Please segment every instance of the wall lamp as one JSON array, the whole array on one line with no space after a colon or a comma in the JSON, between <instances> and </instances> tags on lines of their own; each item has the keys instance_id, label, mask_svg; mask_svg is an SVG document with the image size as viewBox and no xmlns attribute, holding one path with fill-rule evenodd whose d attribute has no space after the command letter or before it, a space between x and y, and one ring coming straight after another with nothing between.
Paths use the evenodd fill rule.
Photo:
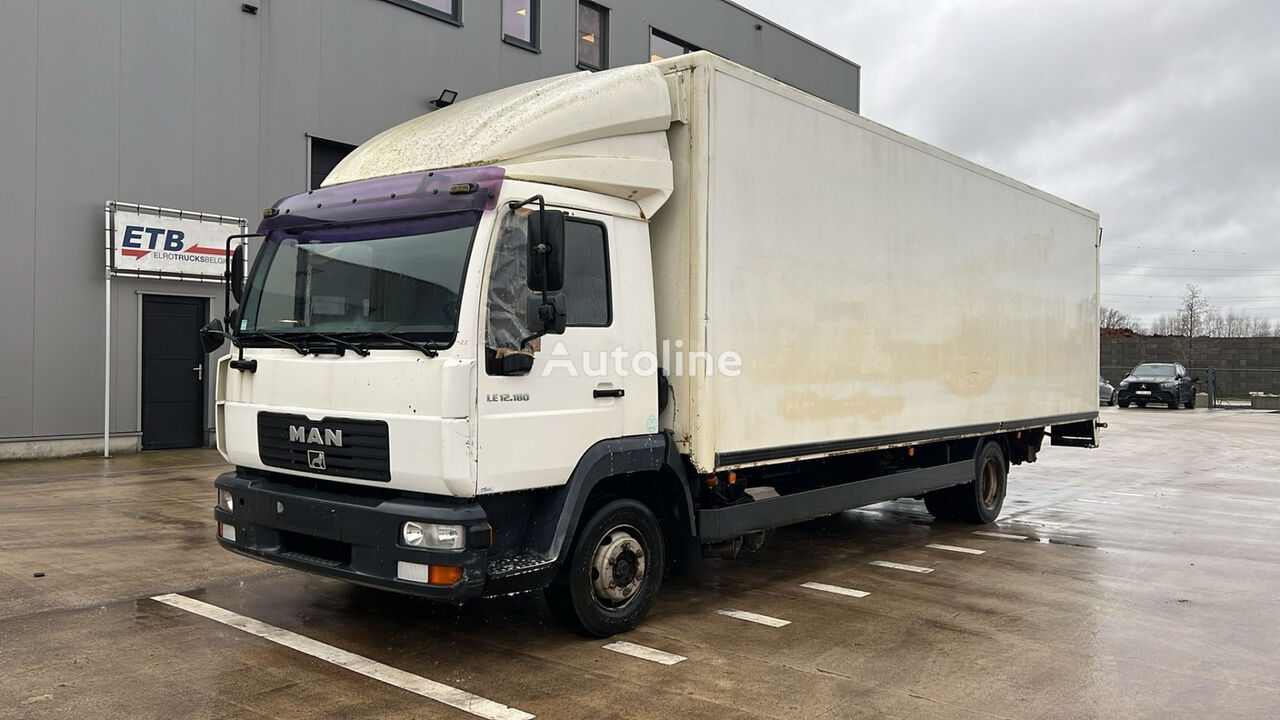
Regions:
<instances>
[{"instance_id":1,"label":"wall lamp","mask_svg":"<svg viewBox=\"0 0 1280 720\"><path fill-rule=\"evenodd\" d=\"M438 108L444 108L454 103L458 95L457 91L445 89L441 92L439 97L431 101L430 104Z\"/></svg>"}]
</instances>

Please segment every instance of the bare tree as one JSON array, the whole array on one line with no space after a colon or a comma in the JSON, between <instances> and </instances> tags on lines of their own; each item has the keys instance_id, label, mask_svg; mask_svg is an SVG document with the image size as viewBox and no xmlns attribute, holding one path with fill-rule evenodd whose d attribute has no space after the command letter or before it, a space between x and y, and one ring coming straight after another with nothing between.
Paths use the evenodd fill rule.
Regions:
<instances>
[{"instance_id":1,"label":"bare tree","mask_svg":"<svg viewBox=\"0 0 1280 720\"><path fill-rule=\"evenodd\" d=\"M1194 364L1198 361L1197 352L1200 344L1196 339L1204 337L1211 318L1219 314L1198 285L1188 283L1181 300L1181 305L1176 315L1176 334L1183 338L1183 361L1187 364Z\"/></svg>"},{"instance_id":2,"label":"bare tree","mask_svg":"<svg viewBox=\"0 0 1280 720\"><path fill-rule=\"evenodd\" d=\"M1140 332L1140 324L1134 317L1116 309L1103 306L1101 305L1099 315L1099 328L1112 329L1128 330L1136 332Z\"/></svg>"},{"instance_id":3,"label":"bare tree","mask_svg":"<svg viewBox=\"0 0 1280 720\"><path fill-rule=\"evenodd\" d=\"M1249 316L1237 310L1220 311L1210 307L1205 313L1202 332L1197 333L1196 337L1227 338L1260 337L1270 337L1276 334L1277 329L1269 319L1259 316ZM1184 335L1183 325L1179 325L1177 329L1169 334ZM1186 311L1185 307L1177 316L1181 323Z\"/></svg>"},{"instance_id":4,"label":"bare tree","mask_svg":"<svg viewBox=\"0 0 1280 720\"><path fill-rule=\"evenodd\" d=\"M1177 314L1178 334L1188 338L1193 338L1205 335L1206 327L1211 316L1215 315L1216 311L1203 292L1197 285L1187 283L1186 290L1181 299L1181 305Z\"/></svg>"},{"instance_id":5,"label":"bare tree","mask_svg":"<svg viewBox=\"0 0 1280 720\"><path fill-rule=\"evenodd\" d=\"M1152 323L1150 330L1150 334L1155 335L1163 335L1167 336L1179 334L1178 321L1177 315L1173 314L1167 314L1159 317Z\"/></svg>"}]
</instances>

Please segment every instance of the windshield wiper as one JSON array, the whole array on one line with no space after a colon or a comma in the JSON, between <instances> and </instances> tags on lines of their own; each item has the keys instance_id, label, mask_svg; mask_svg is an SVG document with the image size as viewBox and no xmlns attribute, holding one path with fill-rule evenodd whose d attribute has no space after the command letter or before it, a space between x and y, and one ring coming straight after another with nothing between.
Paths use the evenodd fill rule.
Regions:
<instances>
[{"instance_id":1,"label":"windshield wiper","mask_svg":"<svg viewBox=\"0 0 1280 720\"><path fill-rule=\"evenodd\" d=\"M274 342L280 345L291 348L301 355L306 355L310 352L306 348L281 337L259 332L251 333L240 333L238 337L251 339L260 337Z\"/></svg>"},{"instance_id":2,"label":"windshield wiper","mask_svg":"<svg viewBox=\"0 0 1280 720\"><path fill-rule=\"evenodd\" d=\"M372 337L376 337L390 340L405 347L414 349L423 353L426 357L433 358L438 356L438 351L430 347L425 343L419 343L389 332L383 331L368 331L370 332L353 333L361 336Z\"/></svg>"},{"instance_id":3,"label":"windshield wiper","mask_svg":"<svg viewBox=\"0 0 1280 720\"><path fill-rule=\"evenodd\" d=\"M358 355L362 357L367 357L370 353L364 346L330 335L315 332L305 333L308 338L313 337L351 349ZM308 352L316 352L315 347L309 347Z\"/></svg>"}]
</instances>

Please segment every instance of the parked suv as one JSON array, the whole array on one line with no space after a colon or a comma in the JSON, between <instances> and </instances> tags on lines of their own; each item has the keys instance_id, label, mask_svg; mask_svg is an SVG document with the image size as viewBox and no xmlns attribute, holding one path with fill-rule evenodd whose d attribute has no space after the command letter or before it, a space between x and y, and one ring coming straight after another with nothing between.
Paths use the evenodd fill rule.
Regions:
<instances>
[{"instance_id":1,"label":"parked suv","mask_svg":"<svg viewBox=\"0 0 1280 720\"><path fill-rule=\"evenodd\" d=\"M1118 390L1118 404L1122 409L1133 403L1143 408L1150 402L1163 403L1176 410L1179 404L1188 409L1194 408L1195 400L1194 384L1198 379L1190 377L1185 367L1176 363L1142 363L1134 368L1130 374L1120 382Z\"/></svg>"}]
</instances>

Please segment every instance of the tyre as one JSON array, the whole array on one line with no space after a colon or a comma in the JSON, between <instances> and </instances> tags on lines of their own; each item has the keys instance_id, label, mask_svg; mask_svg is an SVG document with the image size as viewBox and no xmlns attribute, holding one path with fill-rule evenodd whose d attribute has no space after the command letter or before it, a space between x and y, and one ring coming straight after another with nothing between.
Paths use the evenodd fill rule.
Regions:
<instances>
[{"instance_id":1,"label":"tyre","mask_svg":"<svg viewBox=\"0 0 1280 720\"><path fill-rule=\"evenodd\" d=\"M975 479L967 483L926 493L924 497L926 507L933 516L940 520L952 520L976 524L986 524L996 520L1001 510L1007 487L1007 466L1002 448L996 442L988 442L980 449L975 462Z\"/></svg>"},{"instance_id":2,"label":"tyre","mask_svg":"<svg viewBox=\"0 0 1280 720\"><path fill-rule=\"evenodd\" d=\"M606 637L635 628L650 609L660 586L665 565L663 537L658 523L652 512L640 502L629 499L619 499L604 505L580 526L569 555L545 593L552 614L562 623L587 636Z\"/></svg>"},{"instance_id":3,"label":"tyre","mask_svg":"<svg viewBox=\"0 0 1280 720\"><path fill-rule=\"evenodd\" d=\"M955 510L959 519L965 522L976 524L985 524L995 521L998 517L1002 507L1007 485L1007 466L1004 454L1000 446L995 442L988 442L980 449L975 462L975 479L969 483L956 487L954 496Z\"/></svg>"},{"instance_id":4,"label":"tyre","mask_svg":"<svg viewBox=\"0 0 1280 720\"><path fill-rule=\"evenodd\" d=\"M1130 405L1129 401L1125 400L1121 400L1123 401L1118 401L1119 407L1122 408L1128 408Z\"/></svg>"},{"instance_id":5,"label":"tyre","mask_svg":"<svg viewBox=\"0 0 1280 720\"><path fill-rule=\"evenodd\" d=\"M1115 406L1117 401L1116 397L1116 393L1113 391L1107 402L1107 406Z\"/></svg>"},{"instance_id":6,"label":"tyre","mask_svg":"<svg viewBox=\"0 0 1280 720\"><path fill-rule=\"evenodd\" d=\"M924 495L924 500L927 511L935 518L939 520L957 520L952 495L953 488L944 488L929 492Z\"/></svg>"},{"instance_id":7,"label":"tyre","mask_svg":"<svg viewBox=\"0 0 1280 720\"><path fill-rule=\"evenodd\" d=\"M1196 396L1195 396L1194 391L1190 396L1189 400L1184 403L1184 407L1187 409L1194 409L1195 407Z\"/></svg>"}]
</instances>

